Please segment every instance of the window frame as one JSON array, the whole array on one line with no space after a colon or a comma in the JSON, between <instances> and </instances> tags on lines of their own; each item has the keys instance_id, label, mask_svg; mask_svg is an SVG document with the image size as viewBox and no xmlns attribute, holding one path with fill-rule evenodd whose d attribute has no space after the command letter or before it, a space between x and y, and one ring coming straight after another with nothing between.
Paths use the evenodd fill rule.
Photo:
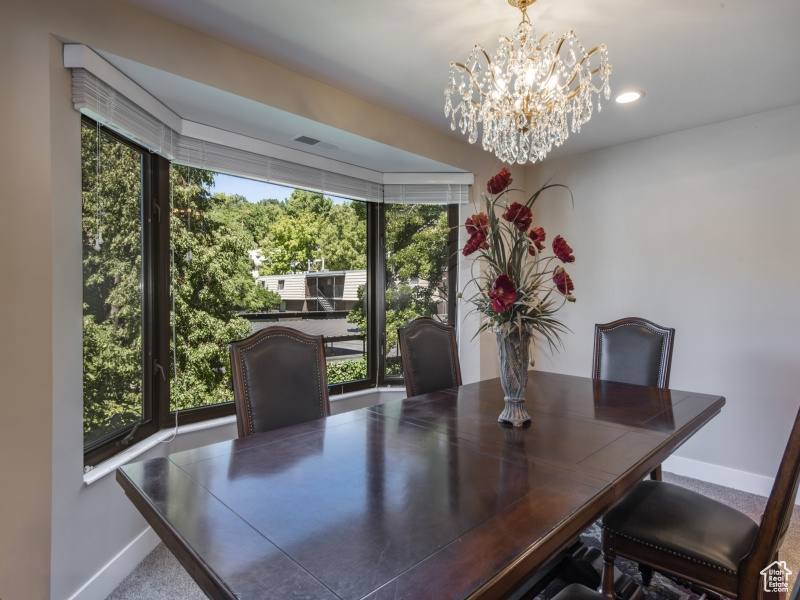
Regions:
<instances>
[{"instance_id":1,"label":"window frame","mask_svg":"<svg viewBox=\"0 0 800 600\"><path fill-rule=\"evenodd\" d=\"M448 288L447 303L447 324L456 328L456 298L458 255L458 240L459 204L447 204L448 227L449 231L447 242L447 284ZM379 363L377 367L379 376L377 381L377 385L394 386L404 386L404 378L400 376L386 376L386 328L385 309L377 316L380 320L380 334L377 341L379 346L378 351ZM385 306L386 267L385 222L386 216L385 205L381 203L380 220L381 232L379 258L381 263L377 268L380 275L380 306Z\"/></svg>"},{"instance_id":2,"label":"window frame","mask_svg":"<svg viewBox=\"0 0 800 600\"><path fill-rule=\"evenodd\" d=\"M106 127L100 126L102 132L141 152L143 158L141 212L142 242L142 362L142 418L139 423L125 427L84 447L84 466L94 466L162 430L235 414L234 402L230 402L176 411L171 410L170 388L172 377L170 372L171 308L170 220L172 216L170 208L170 161ZM367 287L365 298L367 320L366 342L367 354L367 378L359 380L328 385L330 396L387 385L403 386L403 377L385 377L385 248L385 204L367 201ZM455 291L457 272L458 205L450 204L448 208L448 224L451 229L448 238L448 324L455 326ZM81 123L96 127L99 123L82 114Z\"/></svg>"},{"instance_id":3,"label":"window frame","mask_svg":"<svg viewBox=\"0 0 800 600\"><path fill-rule=\"evenodd\" d=\"M159 237L158 224L153 221L153 187L158 185L158 176L154 165L161 157L152 154L145 148L107 128L100 127L98 131L141 153L142 159L140 214L142 265L141 281L142 289L142 401L142 410L140 422L123 427L99 439L84 447L84 465L95 464L113 456L126 448L158 432L161 428L161 417L155 409L154 396L162 392L151 385L154 381L153 374L156 351L153 325L157 311L156 290L158 279L152 267L154 253ZM98 128L97 122L82 115L81 128L85 125Z\"/></svg>"}]
</instances>

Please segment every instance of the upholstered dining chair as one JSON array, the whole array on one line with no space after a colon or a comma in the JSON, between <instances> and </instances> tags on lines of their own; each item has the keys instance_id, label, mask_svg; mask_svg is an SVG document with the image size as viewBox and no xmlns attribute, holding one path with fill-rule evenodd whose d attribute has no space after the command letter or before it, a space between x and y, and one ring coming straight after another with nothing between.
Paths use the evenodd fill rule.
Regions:
<instances>
[{"instance_id":1,"label":"upholstered dining chair","mask_svg":"<svg viewBox=\"0 0 800 600\"><path fill-rule=\"evenodd\" d=\"M326 363L322 336L312 336L288 327L276 326L262 329L244 339L229 344L238 434L242 437L329 416L330 406L327 386Z\"/></svg>"},{"instance_id":2,"label":"upholstered dining chair","mask_svg":"<svg viewBox=\"0 0 800 600\"><path fill-rule=\"evenodd\" d=\"M675 330L658 325L648 320L636 317L628 317L608 323L595 325L594 354L592 373L594 379L606 380L664 388L668 387ZM651 474L652 479L662 480L660 464Z\"/></svg>"},{"instance_id":3,"label":"upholstered dining chair","mask_svg":"<svg viewBox=\"0 0 800 600\"><path fill-rule=\"evenodd\" d=\"M796 418L763 515L759 524L733 508L687 489L661 481L642 481L602 517L603 576L601 589L608 597L613 597L613 574L615 557L622 556L639 562L644 585L649 585L653 568L663 574L691 582L695 587L740 600L756 600L763 582L761 571L778 559L778 552L789 526L800 477L800 410Z\"/></svg>"},{"instance_id":4,"label":"upholstered dining chair","mask_svg":"<svg viewBox=\"0 0 800 600\"><path fill-rule=\"evenodd\" d=\"M460 385L462 381L454 328L428 317L422 317L411 320L405 327L397 329L407 396L414 396Z\"/></svg>"}]
</instances>

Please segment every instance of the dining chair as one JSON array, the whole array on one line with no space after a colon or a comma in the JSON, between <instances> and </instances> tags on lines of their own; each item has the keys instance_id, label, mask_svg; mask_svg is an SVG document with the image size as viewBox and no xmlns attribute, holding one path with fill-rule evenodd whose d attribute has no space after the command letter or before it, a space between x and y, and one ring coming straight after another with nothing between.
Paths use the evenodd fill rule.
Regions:
<instances>
[{"instance_id":1,"label":"dining chair","mask_svg":"<svg viewBox=\"0 0 800 600\"><path fill-rule=\"evenodd\" d=\"M423 394L461 385L462 381L454 328L429 317L421 317L412 320L404 327L398 329L398 334L406 391L409 397Z\"/></svg>"},{"instance_id":2,"label":"dining chair","mask_svg":"<svg viewBox=\"0 0 800 600\"><path fill-rule=\"evenodd\" d=\"M637 561L641 566L643 585L648 586L654 569L665 575L688 581L698 588L741 600L756 600L762 585L762 571L778 559L778 552L788 529L795 501L800 475L800 410L798 412L760 523L726 505L695 492L663 481L642 481L617 504L604 515L601 522L602 534L603 570L601 589L606 596L613 597L613 574L615 557L622 556Z\"/></svg>"},{"instance_id":3,"label":"dining chair","mask_svg":"<svg viewBox=\"0 0 800 600\"><path fill-rule=\"evenodd\" d=\"M608 323L595 325L594 354L592 373L594 379L613 381L664 388L668 387L675 330L658 325L648 320L636 317L627 317ZM651 474L651 479L662 480L660 464Z\"/></svg>"},{"instance_id":4,"label":"dining chair","mask_svg":"<svg viewBox=\"0 0 800 600\"><path fill-rule=\"evenodd\" d=\"M239 438L329 416L330 410L327 382L323 337L310 335L288 327L275 326L262 329L243 339L229 344L236 415Z\"/></svg>"}]
</instances>

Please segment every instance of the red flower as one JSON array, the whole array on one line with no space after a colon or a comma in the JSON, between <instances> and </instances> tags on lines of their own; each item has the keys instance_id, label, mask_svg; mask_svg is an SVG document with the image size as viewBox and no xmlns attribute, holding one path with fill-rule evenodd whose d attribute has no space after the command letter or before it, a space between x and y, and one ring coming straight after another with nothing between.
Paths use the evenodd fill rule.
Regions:
<instances>
[{"instance_id":1,"label":"red flower","mask_svg":"<svg viewBox=\"0 0 800 600\"><path fill-rule=\"evenodd\" d=\"M538 226L531 229L529 233L529 237L531 242L536 248L539 252L543 251L545 247L543 243L546 238L546 234L543 228ZM535 252L532 246L529 246L528 250L530 255L533 256Z\"/></svg>"},{"instance_id":2,"label":"red flower","mask_svg":"<svg viewBox=\"0 0 800 600\"><path fill-rule=\"evenodd\" d=\"M494 282L488 295L492 300L492 307L495 312L502 313L506 311L511 307L518 297L516 288L512 280L506 274L501 274Z\"/></svg>"},{"instance_id":3,"label":"red flower","mask_svg":"<svg viewBox=\"0 0 800 600\"><path fill-rule=\"evenodd\" d=\"M511 174L507 168L503 167L498 173L487 182L487 191L491 194L498 194L507 188L512 182Z\"/></svg>"},{"instance_id":4,"label":"red flower","mask_svg":"<svg viewBox=\"0 0 800 600\"><path fill-rule=\"evenodd\" d=\"M484 248L485 249L489 247L484 237L480 233L475 235L471 236L465 245L462 251L464 256L468 256L476 251L480 248Z\"/></svg>"},{"instance_id":5,"label":"red flower","mask_svg":"<svg viewBox=\"0 0 800 600\"><path fill-rule=\"evenodd\" d=\"M505 220L511 222L521 232L526 231L531 224L532 220L532 213L530 208L517 202L513 202L506 210L502 216Z\"/></svg>"},{"instance_id":6,"label":"red flower","mask_svg":"<svg viewBox=\"0 0 800 600\"><path fill-rule=\"evenodd\" d=\"M562 267L557 266L554 270L552 279L558 291L563 295L567 296L567 300L574 302L575 301L574 297L570 294L574 289L573 283L570 277Z\"/></svg>"},{"instance_id":7,"label":"red flower","mask_svg":"<svg viewBox=\"0 0 800 600\"><path fill-rule=\"evenodd\" d=\"M560 260L565 263L571 263L575 261L575 257L572 254L573 250L559 234L553 241L553 251Z\"/></svg>"},{"instance_id":8,"label":"red flower","mask_svg":"<svg viewBox=\"0 0 800 600\"><path fill-rule=\"evenodd\" d=\"M486 214L481 212L473 215L466 220L465 225L466 229L470 236L462 251L464 256L468 256L476 251L480 248L486 249L489 247L486 239L489 229L489 220Z\"/></svg>"},{"instance_id":9,"label":"red flower","mask_svg":"<svg viewBox=\"0 0 800 600\"><path fill-rule=\"evenodd\" d=\"M472 236L476 234L481 234L484 238L488 235L489 227L489 221L488 217L485 213L481 212L477 214L474 214L466 220L466 230L469 235Z\"/></svg>"}]
</instances>

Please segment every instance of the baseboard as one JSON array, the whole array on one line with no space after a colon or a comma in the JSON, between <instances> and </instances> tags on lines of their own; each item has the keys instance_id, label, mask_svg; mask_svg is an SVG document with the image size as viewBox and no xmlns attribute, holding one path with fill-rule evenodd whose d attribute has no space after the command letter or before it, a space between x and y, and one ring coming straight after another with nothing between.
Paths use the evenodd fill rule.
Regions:
<instances>
[{"instance_id":1,"label":"baseboard","mask_svg":"<svg viewBox=\"0 0 800 600\"><path fill-rule=\"evenodd\" d=\"M159 543L160 539L151 527L148 527L141 533L113 558L75 593L68 600L105 600L124 578L132 572L135 568Z\"/></svg>"},{"instance_id":2,"label":"baseboard","mask_svg":"<svg viewBox=\"0 0 800 600\"><path fill-rule=\"evenodd\" d=\"M751 493L766 497L770 494L775 479L760 475L673 455L666 460L662 466L663 470L668 472ZM798 496L797 504L800 504L800 496Z\"/></svg>"}]
</instances>

